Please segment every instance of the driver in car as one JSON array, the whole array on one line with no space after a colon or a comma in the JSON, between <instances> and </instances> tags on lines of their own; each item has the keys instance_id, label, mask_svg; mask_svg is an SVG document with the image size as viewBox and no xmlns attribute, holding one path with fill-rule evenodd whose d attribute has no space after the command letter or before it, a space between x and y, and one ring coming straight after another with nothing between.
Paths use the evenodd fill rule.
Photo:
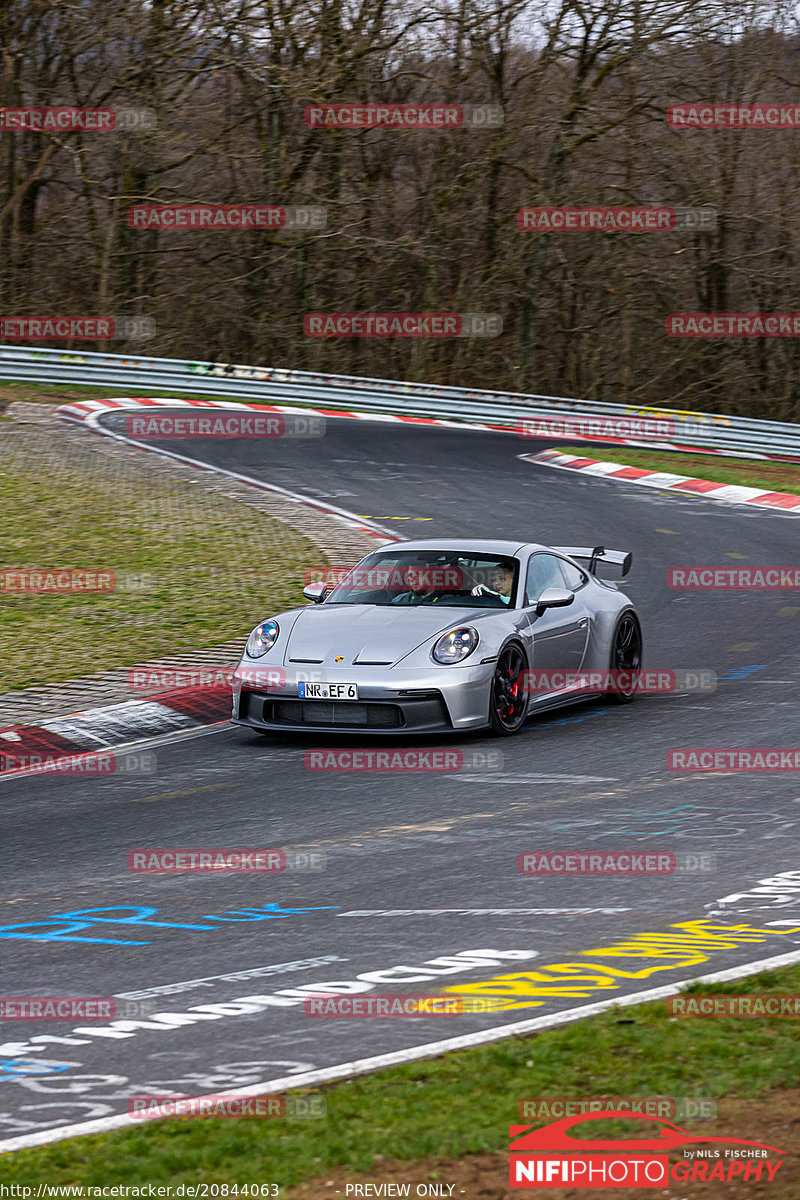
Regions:
<instances>
[{"instance_id":1,"label":"driver in car","mask_svg":"<svg viewBox=\"0 0 800 1200\"><path fill-rule=\"evenodd\" d=\"M406 580L409 590L400 593L392 599L391 604L409 604L436 603L440 597L432 582L432 569L417 565L408 567L406 573Z\"/></svg>"},{"instance_id":2,"label":"driver in car","mask_svg":"<svg viewBox=\"0 0 800 1200\"><path fill-rule=\"evenodd\" d=\"M498 597L502 604L510 605L513 586L513 573L509 567L498 564L492 570L489 577L489 584L483 583L477 584L471 591L472 596L490 595Z\"/></svg>"}]
</instances>

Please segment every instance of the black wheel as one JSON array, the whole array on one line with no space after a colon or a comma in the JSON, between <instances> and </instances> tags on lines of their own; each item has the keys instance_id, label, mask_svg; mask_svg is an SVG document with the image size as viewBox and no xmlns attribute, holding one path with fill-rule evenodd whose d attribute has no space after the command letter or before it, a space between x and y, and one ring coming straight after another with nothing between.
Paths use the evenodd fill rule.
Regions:
<instances>
[{"instance_id":1,"label":"black wheel","mask_svg":"<svg viewBox=\"0 0 800 1200\"><path fill-rule=\"evenodd\" d=\"M498 659L492 684L490 698L490 724L492 732L498 736L508 736L518 732L525 719L527 710L526 663L524 652L518 644L512 643L504 648Z\"/></svg>"},{"instance_id":2,"label":"black wheel","mask_svg":"<svg viewBox=\"0 0 800 1200\"><path fill-rule=\"evenodd\" d=\"M623 614L618 621L613 638L610 665L615 674L616 685L614 690L607 693L607 700L621 704L631 703L636 697L638 679L641 671L643 643L641 627L636 614L629 610Z\"/></svg>"}]
</instances>

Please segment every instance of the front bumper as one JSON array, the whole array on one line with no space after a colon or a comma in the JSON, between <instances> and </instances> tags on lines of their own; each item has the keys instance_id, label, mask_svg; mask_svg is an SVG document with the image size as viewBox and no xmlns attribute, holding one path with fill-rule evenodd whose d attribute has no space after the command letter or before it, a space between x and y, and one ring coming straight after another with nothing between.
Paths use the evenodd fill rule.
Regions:
<instances>
[{"instance_id":1,"label":"front bumper","mask_svg":"<svg viewBox=\"0 0 800 1200\"><path fill-rule=\"evenodd\" d=\"M266 685L249 682L256 664L245 660L234 674L232 722L261 730L307 732L374 733L384 735L447 732L484 728L488 725L489 699L494 663L478 664L468 667L445 667L428 671L379 668L320 669L313 674L282 667L280 680ZM310 680L357 683L359 695L358 701L301 700L298 696L298 683Z\"/></svg>"}]
</instances>

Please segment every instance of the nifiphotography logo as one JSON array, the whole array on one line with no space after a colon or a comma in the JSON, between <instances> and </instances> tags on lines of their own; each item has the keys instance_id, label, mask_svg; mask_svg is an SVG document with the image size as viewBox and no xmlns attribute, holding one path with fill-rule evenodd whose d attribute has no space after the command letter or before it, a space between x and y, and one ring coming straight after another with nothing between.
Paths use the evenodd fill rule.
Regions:
<instances>
[{"instance_id":1,"label":"nifiphotography logo","mask_svg":"<svg viewBox=\"0 0 800 1200\"><path fill-rule=\"evenodd\" d=\"M664 1189L671 1183L734 1181L773 1182L784 1160L771 1161L769 1155L786 1153L775 1147L734 1138L695 1135L670 1122L625 1110L593 1113L564 1118L539 1128L528 1125L510 1125L510 1186L519 1188L588 1187L594 1188L629 1187ZM594 1121L611 1119L644 1121L649 1127L660 1126L660 1130L643 1137L610 1139L591 1139L570 1135L572 1127ZM681 1148L684 1156L671 1164L668 1152Z\"/></svg>"}]
</instances>

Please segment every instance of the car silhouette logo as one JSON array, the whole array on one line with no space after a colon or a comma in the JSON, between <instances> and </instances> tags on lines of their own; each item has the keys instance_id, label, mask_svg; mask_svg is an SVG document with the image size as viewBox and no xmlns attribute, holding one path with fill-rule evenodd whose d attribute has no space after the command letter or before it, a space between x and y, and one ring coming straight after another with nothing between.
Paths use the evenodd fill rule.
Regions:
<instances>
[{"instance_id":1,"label":"car silhouette logo","mask_svg":"<svg viewBox=\"0 0 800 1200\"><path fill-rule=\"evenodd\" d=\"M529 1126L510 1126L510 1147L515 1153L522 1150L590 1152L596 1150L627 1151L664 1151L689 1143L741 1145L784 1153L774 1146L728 1137L701 1137L662 1119L626 1110L614 1110L567 1117L540 1128ZM571 1137L567 1132L572 1126L586 1122L612 1119L644 1121L649 1124L657 1123L663 1126L658 1136L648 1138L608 1139L595 1140Z\"/></svg>"}]
</instances>

